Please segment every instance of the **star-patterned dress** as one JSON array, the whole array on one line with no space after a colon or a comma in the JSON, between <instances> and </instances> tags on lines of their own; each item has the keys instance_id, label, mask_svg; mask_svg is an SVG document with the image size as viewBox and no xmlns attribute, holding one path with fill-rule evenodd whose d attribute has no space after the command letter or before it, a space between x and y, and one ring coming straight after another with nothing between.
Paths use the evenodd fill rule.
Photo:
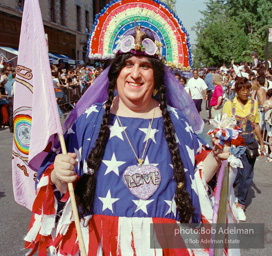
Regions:
<instances>
[{"instance_id":1,"label":"star-patterned dress","mask_svg":"<svg viewBox=\"0 0 272 256\"><path fill-rule=\"evenodd\" d=\"M174 197L177 185L173 177L173 168L170 154L165 137L163 117L154 118L151 129L151 119L120 117L123 129L120 125L116 116L111 113L110 124L110 135L105 150L104 156L97 174L97 182L94 202L93 213L81 220L82 229L87 255L122 255L126 256L135 255L208 255L208 250L178 249L168 249L152 248L151 242L150 223L178 223L179 218ZM34 213L26 239L26 247L34 252L39 245L41 251L50 246L51 251L60 255L79 255L79 249L69 196L68 193L60 198L50 183L50 174L53 168L53 161L57 151L44 162L38 174L37 197L33 206ZM168 110L175 128L177 142L185 170L186 178L186 187L195 209L191 222L212 222L212 206L211 201L207 193L207 186L202 177L201 163L197 166L195 156L201 154L205 155L207 145L194 132L179 110L168 106ZM78 161L74 171L80 176L88 172L87 160L98 135L104 111L103 104L95 104L79 117L65 135L67 151L76 153ZM149 138L144 158L144 165L151 165L157 168L152 174L141 175L136 171L127 175L126 169L130 166L136 166L138 162L123 131L125 130L137 156L141 158L149 133ZM61 204L65 204L60 214L57 208Z\"/></svg>"}]
</instances>

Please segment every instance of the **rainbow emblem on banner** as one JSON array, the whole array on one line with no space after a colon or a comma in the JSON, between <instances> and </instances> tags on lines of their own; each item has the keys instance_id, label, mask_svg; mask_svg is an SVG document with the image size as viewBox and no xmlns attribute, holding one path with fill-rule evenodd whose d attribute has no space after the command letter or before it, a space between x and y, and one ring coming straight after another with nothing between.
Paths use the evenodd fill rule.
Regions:
<instances>
[{"instance_id":1,"label":"rainbow emblem on banner","mask_svg":"<svg viewBox=\"0 0 272 256\"><path fill-rule=\"evenodd\" d=\"M165 4L159 1L147 0L115 0L109 4L102 10L100 14L96 16L93 29L88 40L88 57L91 59L106 59L115 57L113 53L120 39L133 33L135 25L134 24L136 18L137 20L137 27L139 24L142 28L151 29L155 34L155 40L159 41L163 44L162 49L162 54L166 61L166 65L179 68L186 67L189 71L192 66L191 49L189 41L189 37L182 23L173 11L168 8Z\"/></svg>"},{"instance_id":2,"label":"rainbow emblem on banner","mask_svg":"<svg viewBox=\"0 0 272 256\"><path fill-rule=\"evenodd\" d=\"M20 152L26 155L28 155L29 151L30 140L31 136L31 129L32 119L29 115L25 115L19 114L14 117L14 141L16 145L16 146Z\"/></svg>"}]
</instances>

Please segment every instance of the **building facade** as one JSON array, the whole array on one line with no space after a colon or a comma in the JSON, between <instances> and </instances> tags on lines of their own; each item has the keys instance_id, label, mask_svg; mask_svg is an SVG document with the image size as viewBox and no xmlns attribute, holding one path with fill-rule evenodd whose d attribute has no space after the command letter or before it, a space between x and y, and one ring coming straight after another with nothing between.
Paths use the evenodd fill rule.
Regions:
<instances>
[{"instance_id":1,"label":"building facade","mask_svg":"<svg viewBox=\"0 0 272 256\"><path fill-rule=\"evenodd\" d=\"M46 35L47 34L50 53L62 54L66 55L75 60L82 60L86 63L88 61L86 56L87 52L87 45L88 35L91 31L95 16L103 8L111 1L108 0L39 0ZM24 0L0 0L0 46L5 47L18 48L21 22Z\"/></svg>"}]
</instances>

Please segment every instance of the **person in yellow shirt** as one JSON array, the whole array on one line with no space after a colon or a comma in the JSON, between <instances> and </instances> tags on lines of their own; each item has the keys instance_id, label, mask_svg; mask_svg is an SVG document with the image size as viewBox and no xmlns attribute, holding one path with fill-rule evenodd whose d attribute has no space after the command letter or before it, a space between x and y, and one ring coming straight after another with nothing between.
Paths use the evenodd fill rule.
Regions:
<instances>
[{"instance_id":1,"label":"person in yellow shirt","mask_svg":"<svg viewBox=\"0 0 272 256\"><path fill-rule=\"evenodd\" d=\"M259 127L260 118L258 112L258 102L254 100L249 98L250 95L251 85L248 79L244 77L240 77L242 78L238 78L235 84L235 89L237 96L232 100L228 101L224 104L222 112L227 114L228 117L234 116L236 118L237 124L242 130L241 136L243 137L246 145L256 142L255 135L257 136L260 147L260 152L265 152L265 149L261 134L260 125ZM240 221L246 221L246 216L244 210L245 210L246 198L253 179L254 167L255 162L257 158L250 158L245 152L241 158L243 164L243 168L237 168L238 170L236 180L238 184L238 202L237 206L238 210L238 216Z\"/></svg>"}]
</instances>

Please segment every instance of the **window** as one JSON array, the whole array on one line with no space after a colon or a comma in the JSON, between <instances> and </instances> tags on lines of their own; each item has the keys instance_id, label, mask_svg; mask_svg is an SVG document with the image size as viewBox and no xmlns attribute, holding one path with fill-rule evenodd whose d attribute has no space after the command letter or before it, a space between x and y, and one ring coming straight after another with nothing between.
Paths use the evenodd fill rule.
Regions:
<instances>
[{"instance_id":1,"label":"window","mask_svg":"<svg viewBox=\"0 0 272 256\"><path fill-rule=\"evenodd\" d=\"M77 59L75 55L75 49L72 49L72 56L70 56L74 59Z\"/></svg>"},{"instance_id":2,"label":"window","mask_svg":"<svg viewBox=\"0 0 272 256\"><path fill-rule=\"evenodd\" d=\"M66 25L65 22L65 0L60 0L60 24L64 26Z\"/></svg>"},{"instance_id":3,"label":"window","mask_svg":"<svg viewBox=\"0 0 272 256\"><path fill-rule=\"evenodd\" d=\"M77 19L77 30L80 31L81 31L81 7L77 5L76 8L76 13L77 17L76 15Z\"/></svg>"},{"instance_id":4,"label":"window","mask_svg":"<svg viewBox=\"0 0 272 256\"><path fill-rule=\"evenodd\" d=\"M56 22L55 7L55 0L51 0L50 3L50 13L51 21L55 23Z\"/></svg>"},{"instance_id":5,"label":"window","mask_svg":"<svg viewBox=\"0 0 272 256\"><path fill-rule=\"evenodd\" d=\"M86 9L85 14L85 27L86 33L89 33L89 22L90 24L89 17L89 13Z\"/></svg>"}]
</instances>

